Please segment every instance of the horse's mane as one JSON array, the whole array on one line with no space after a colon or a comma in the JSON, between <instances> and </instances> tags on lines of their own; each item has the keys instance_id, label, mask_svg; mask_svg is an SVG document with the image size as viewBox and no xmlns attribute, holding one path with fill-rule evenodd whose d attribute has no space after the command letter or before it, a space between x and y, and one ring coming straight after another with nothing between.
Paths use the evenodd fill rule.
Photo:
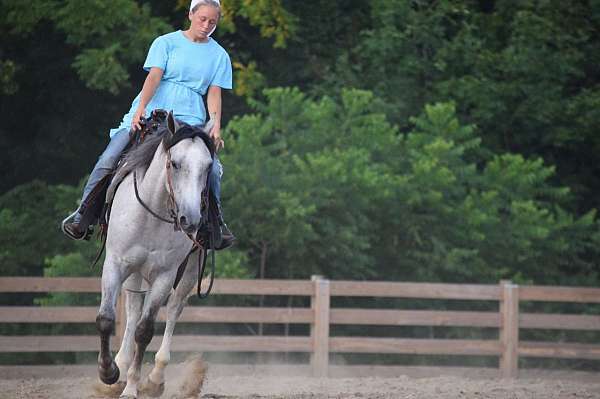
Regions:
<instances>
[{"instance_id":1,"label":"horse's mane","mask_svg":"<svg viewBox=\"0 0 600 399\"><path fill-rule=\"evenodd\" d=\"M140 168L146 169L150 164L158 147L161 143L168 130L165 126L152 134L147 136L143 142L129 151L125 156L117 173L117 175L125 176L137 169Z\"/></svg>"},{"instance_id":2,"label":"horse's mane","mask_svg":"<svg viewBox=\"0 0 600 399\"><path fill-rule=\"evenodd\" d=\"M168 127L162 124L155 133L147 135L144 141L130 150L123 159L113 178L107 193L107 201L111 200L119 183L129 174L138 169L147 169L152 161L158 147L162 142L168 132ZM186 124L182 124L173 137L167 144L169 148L186 138L199 137L202 139L212 156L214 153L214 145L205 130L201 128L191 126Z\"/></svg>"},{"instance_id":3,"label":"horse's mane","mask_svg":"<svg viewBox=\"0 0 600 399\"><path fill-rule=\"evenodd\" d=\"M118 175L125 176L135 170L140 168L144 169L148 168L158 147L161 143L165 135L168 131L168 127L165 125L159 127L155 133L147 136L143 143L131 149L125 156L123 160L122 165L119 169ZM201 137L212 156L214 150L212 142L205 131L201 128L191 126L186 124L182 124L175 134L171 141L166 146L171 147L184 139L194 137Z\"/></svg>"}]
</instances>

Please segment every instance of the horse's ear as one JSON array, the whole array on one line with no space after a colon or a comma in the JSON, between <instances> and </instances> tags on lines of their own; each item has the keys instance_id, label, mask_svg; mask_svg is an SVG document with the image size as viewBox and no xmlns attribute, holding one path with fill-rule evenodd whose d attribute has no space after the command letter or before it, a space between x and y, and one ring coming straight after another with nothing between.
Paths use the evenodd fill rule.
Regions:
<instances>
[{"instance_id":1,"label":"horse's ear","mask_svg":"<svg viewBox=\"0 0 600 399\"><path fill-rule=\"evenodd\" d=\"M168 150L171 146L173 139L175 133L179 127L179 126L174 117L172 111L170 111L167 117L167 132L166 132L162 141L163 145L165 148L165 150Z\"/></svg>"},{"instance_id":2,"label":"horse's ear","mask_svg":"<svg viewBox=\"0 0 600 399\"><path fill-rule=\"evenodd\" d=\"M167 117L168 128L171 133L171 134L175 134L178 129L179 131L180 126L179 124L174 117L172 111L170 111Z\"/></svg>"}]
</instances>

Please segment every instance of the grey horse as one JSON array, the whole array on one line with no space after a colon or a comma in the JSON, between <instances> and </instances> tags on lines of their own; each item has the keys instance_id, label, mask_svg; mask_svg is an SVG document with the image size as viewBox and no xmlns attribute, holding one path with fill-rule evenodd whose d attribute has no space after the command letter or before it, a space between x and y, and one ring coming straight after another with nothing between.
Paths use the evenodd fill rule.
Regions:
<instances>
[{"instance_id":1,"label":"grey horse","mask_svg":"<svg viewBox=\"0 0 600 399\"><path fill-rule=\"evenodd\" d=\"M139 392L153 396L160 396L164 389L164 370L170 359L170 345L175 324L198 280L197 258L204 255L203 251L195 251L189 258L184 274L174 290L174 283L178 268L195 244L189 237L195 234L201 221L201 199L212 161L208 145L201 136L210 128L195 135L192 127L180 127L169 113L167 129L154 135L128 154L121 169L116 174L113 185L120 181L119 188L111 187L114 197L106 241L106 254L102 275L102 298L96 322L100 335L101 346L98 360L99 376L103 383L111 385L120 381L125 387L120 398L136 398ZM156 354L154 367L144 382L140 382L143 355L154 334L154 322L159 309L166 301L167 321L161 346ZM126 326L120 349L113 361L109 344L110 335L115 327L115 310L118 296L122 287L126 288ZM170 210L180 231L156 217L150 211L167 218ZM140 292L143 282L148 288L144 299ZM180 137L181 130L186 130L185 138ZM141 201L136 197L135 185Z\"/></svg>"}]
</instances>

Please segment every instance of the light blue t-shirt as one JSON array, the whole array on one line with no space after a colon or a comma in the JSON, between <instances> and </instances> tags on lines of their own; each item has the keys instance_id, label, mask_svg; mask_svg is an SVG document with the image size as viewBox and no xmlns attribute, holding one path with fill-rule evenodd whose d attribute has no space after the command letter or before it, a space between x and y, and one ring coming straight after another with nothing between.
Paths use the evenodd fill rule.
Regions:
<instances>
[{"instance_id":1,"label":"light blue t-shirt","mask_svg":"<svg viewBox=\"0 0 600 399\"><path fill-rule=\"evenodd\" d=\"M227 53L212 37L205 43L197 43L190 40L180 30L156 38L152 44L143 67L147 72L153 67L158 67L164 71L162 79L146 109L146 118L155 109L164 109L168 111L173 111L175 117L192 125L205 124L206 112L203 101L202 96L206 94L209 86L218 86L225 89L232 89L232 70L230 58ZM141 92L133 101L129 111L124 117L119 127L110 131L111 137L122 128L130 129L133 116L138 107L140 99Z\"/></svg>"}]
</instances>

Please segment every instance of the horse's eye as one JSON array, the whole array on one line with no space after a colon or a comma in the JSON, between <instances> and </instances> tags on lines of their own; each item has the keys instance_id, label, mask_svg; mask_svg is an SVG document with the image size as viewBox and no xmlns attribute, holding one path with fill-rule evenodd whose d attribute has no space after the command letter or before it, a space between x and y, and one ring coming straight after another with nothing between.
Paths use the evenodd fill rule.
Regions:
<instances>
[{"instance_id":1,"label":"horse's eye","mask_svg":"<svg viewBox=\"0 0 600 399\"><path fill-rule=\"evenodd\" d=\"M173 161L171 161L171 164L174 169L179 169L180 165L179 167L179 164Z\"/></svg>"}]
</instances>

